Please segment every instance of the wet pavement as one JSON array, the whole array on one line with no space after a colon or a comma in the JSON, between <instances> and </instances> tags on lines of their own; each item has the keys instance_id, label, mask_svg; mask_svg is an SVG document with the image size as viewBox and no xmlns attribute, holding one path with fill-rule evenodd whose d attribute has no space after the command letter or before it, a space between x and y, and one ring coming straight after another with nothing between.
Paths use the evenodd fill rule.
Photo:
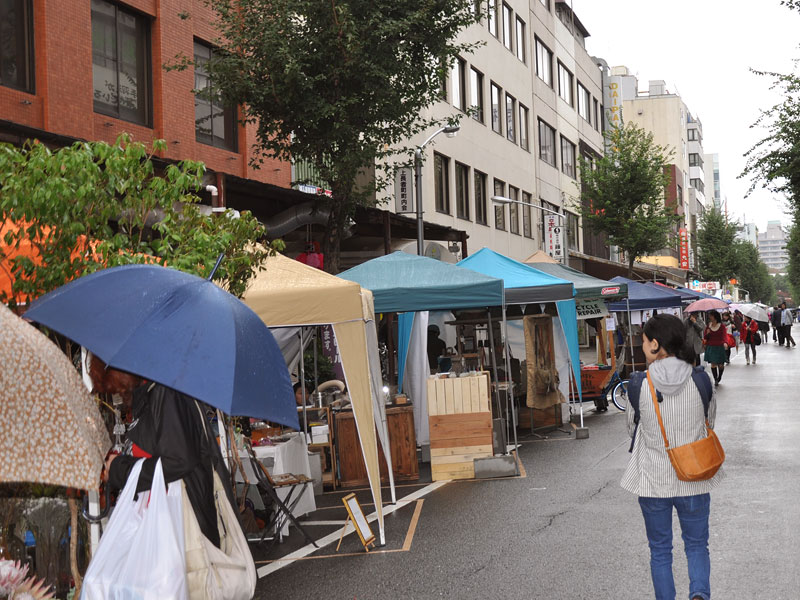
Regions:
<instances>
[{"instance_id":1,"label":"wet pavement","mask_svg":"<svg viewBox=\"0 0 800 600\"><path fill-rule=\"evenodd\" d=\"M258 583L256 598L350 599L395 598L523 599L652 599L647 542L636 498L618 485L629 456L624 414L611 407L607 413L595 414L591 403L584 404L590 438L577 441L572 433L556 430L543 437L522 436L520 453L525 476L500 480L452 482L432 490L427 483L398 488L398 498L414 496L386 519L387 545L364 554L356 535L346 536L338 554L334 551L345 512L339 507L341 494L326 494L317 499L321 508L307 520L334 523L308 526L313 538L332 537L334 542L297 561L268 561L306 546L295 530L287 541L267 551L254 549L263 576ZM758 365L746 365L743 351L734 355L718 390L717 432L727 453L725 482L712 493L711 533L712 597L727 600L763 598L794 600L800 597L800 552L798 495L800 483L800 349L786 349L769 341L758 347ZM675 526L675 573L679 599L687 596L686 563L676 521ZM365 505L370 499L363 490L357 494Z\"/></svg>"}]
</instances>

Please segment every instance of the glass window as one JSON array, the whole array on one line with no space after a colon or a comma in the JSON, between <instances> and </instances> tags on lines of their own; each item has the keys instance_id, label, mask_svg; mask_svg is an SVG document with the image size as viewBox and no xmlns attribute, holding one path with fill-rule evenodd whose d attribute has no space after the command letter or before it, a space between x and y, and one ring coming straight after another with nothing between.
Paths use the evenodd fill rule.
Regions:
<instances>
[{"instance_id":1,"label":"glass window","mask_svg":"<svg viewBox=\"0 0 800 600\"><path fill-rule=\"evenodd\" d=\"M516 19L516 26L515 30L516 34L515 45L516 57L523 62L526 62L526 34L525 36L526 25L524 21L518 17Z\"/></svg>"},{"instance_id":2,"label":"glass window","mask_svg":"<svg viewBox=\"0 0 800 600\"><path fill-rule=\"evenodd\" d=\"M508 186L509 198L514 201L509 206L509 227L511 233L519 235L520 231L519 230L519 189L512 186Z\"/></svg>"},{"instance_id":3,"label":"glass window","mask_svg":"<svg viewBox=\"0 0 800 600\"><path fill-rule=\"evenodd\" d=\"M542 120L539 120L539 158L545 162L553 166L556 166L555 144L555 130Z\"/></svg>"},{"instance_id":4,"label":"glass window","mask_svg":"<svg viewBox=\"0 0 800 600\"><path fill-rule=\"evenodd\" d=\"M469 167L457 162L455 164L456 189L457 217L468 220L470 219L469 192Z\"/></svg>"},{"instance_id":5,"label":"glass window","mask_svg":"<svg viewBox=\"0 0 800 600\"><path fill-rule=\"evenodd\" d=\"M676 198L678 205L683 205L683 188L679 185L677 185L676 196ZM696 180L691 180L694 181Z\"/></svg>"},{"instance_id":6,"label":"glass window","mask_svg":"<svg viewBox=\"0 0 800 600\"><path fill-rule=\"evenodd\" d=\"M507 49L512 50L512 25L513 21L511 8L506 4L504 3L502 7L503 19L503 44Z\"/></svg>"},{"instance_id":7,"label":"glass window","mask_svg":"<svg viewBox=\"0 0 800 600\"><path fill-rule=\"evenodd\" d=\"M577 85L578 105L578 112L581 117L588 122L591 123L591 114L590 112L591 96L589 92L582 84L578 83Z\"/></svg>"},{"instance_id":8,"label":"glass window","mask_svg":"<svg viewBox=\"0 0 800 600\"><path fill-rule=\"evenodd\" d=\"M577 215L568 212L566 213L567 229L567 248L573 250L579 250L579 246L578 242L579 238L579 219Z\"/></svg>"},{"instance_id":9,"label":"glass window","mask_svg":"<svg viewBox=\"0 0 800 600\"><path fill-rule=\"evenodd\" d=\"M491 86L492 120L492 130L502 135L502 117L501 113L502 109L501 100L501 89L496 84L492 83Z\"/></svg>"},{"instance_id":10,"label":"glass window","mask_svg":"<svg viewBox=\"0 0 800 600\"><path fill-rule=\"evenodd\" d=\"M236 107L226 106L218 92L214 88L211 80L205 70L205 64L213 55L213 48L195 40L194 47L195 71L195 110L196 140L203 143L233 151L237 151L237 120Z\"/></svg>"},{"instance_id":11,"label":"glass window","mask_svg":"<svg viewBox=\"0 0 800 600\"><path fill-rule=\"evenodd\" d=\"M529 151L528 109L520 103L518 114L519 139L520 147Z\"/></svg>"},{"instance_id":12,"label":"glass window","mask_svg":"<svg viewBox=\"0 0 800 600\"><path fill-rule=\"evenodd\" d=\"M150 100L149 27L145 18L102 0L92 0L91 9L93 64L94 112L145 125L150 125Z\"/></svg>"},{"instance_id":13,"label":"glass window","mask_svg":"<svg viewBox=\"0 0 800 600\"><path fill-rule=\"evenodd\" d=\"M704 194L705 193L703 180L702 180L698 178L694 178L690 180L690 185L697 190Z\"/></svg>"},{"instance_id":14,"label":"glass window","mask_svg":"<svg viewBox=\"0 0 800 600\"><path fill-rule=\"evenodd\" d=\"M505 218L505 205L500 203L494 203L495 223L495 229L506 231ZM505 197L505 182L494 178L494 196L501 196Z\"/></svg>"},{"instance_id":15,"label":"glass window","mask_svg":"<svg viewBox=\"0 0 800 600\"><path fill-rule=\"evenodd\" d=\"M452 66L451 71L451 91L452 95L451 100L453 105L461 110L465 110L466 106L465 77L466 62L462 59L458 57Z\"/></svg>"},{"instance_id":16,"label":"glass window","mask_svg":"<svg viewBox=\"0 0 800 600\"><path fill-rule=\"evenodd\" d=\"M535 41L536 67L536 75L547 84L552 87L553 83L552 76L552 53L537 37Z\"/></svg>"},{"instance_id":17,"label":"glass window","mask_svg":"<svg viewBox=\"0 0 800 600\"><path fill-rule=\"evenodd\" d=\"M450 214L449 188L449 158L434 152L435 201L435 205L436 211L441 213Z\"/></svg>"},{"instance_id":18,"label":"glass window","mask_svg":"<svg viewBox=\"0 0 800 600\"><path fill-rule=\"evenodd\" d=\"M559 96L572 107L573 105L573 75L564 65L559 62L558 67Z\"/></svg>"},{"instance_id":19,"label":"glass window","mask_svg":"<svg viewBox=\"0 0 800 600\"><path fill-rule=\"evenodd\" d=\"M0 85L21 90L30 93L34 93L33 15L31 0L0 0Z\"/></svg>"},{"instance_id":20,"label":"glass window","mask_svg":"<svg viewBox=\"0 0 800 600\"><path fill-rule=\"evenodd\" d=\"M561 150L562 172L573 178L576 178L575 157L575 145L563 136L561 138Z\"/></svg>"},{"instance_id":21,"label":"glass window","mask_svg":"<svg viewBox=\"0 0 800 600\"><path fill-rule=\"evenodd\" d=\"M506 94L506 117L507 121L506 126L506 135L509 140L516 143L516 125L515 121L516 117L516 100L508 94Z\"/></svg>"},{"instance_id":22,"label":"glass window","mask_svg":"<svg viewBox=\"0 0 800 600\"><path fill-rule=\"evenodd\" d=\"M472 112L472 117L476 120L482 123L484 122L483 80L483 74L471 67L470 74L471 106Z\"/></svg>"},{"instance_id":23,"label":"glass window","mask_svg":"<svg viewBox=\"0 0 800 600\"><path fill-rule=\"evenodd\" d=\"M484 225L488 225L488 222L486 188L487 182L487 175L478 171L474 171L474 185L475 213L476 223Z\"/></svg>"},{"instance_id":24,"label":"glass window","mask_svg":"<svg viewBox=\"0 0 800 600\"><path fill-rule=\"evenodd\" d=\"M687 131L689 141L699 141L698 130L693 128Z\"/></svg>"},{"instance_id":25,"label":"glass window","mask_svg":"<svg viewBox=\"0 0 800 600\"><path fill-rule=\"evenodd\" d=\"M701 157L698 153L689 153L689 165L692 166L703 167L703 161Z\"/></svg>"},{"instance_id":26,"label":"glass window","mask_svg":"<svg viewBox=\"0 0 800 600\"><path fill-rule=\"evenodd\" d=\"M522 192L522 203L523 201L522 211L523 235L528 238L533 238L532 219L532 207L530 206L532 198L530 193Z\"/></svg>"},{"instance_id":27,"label":"glass window","mask_svg":"<svg viewBox=\"0 0 800 600\"><path fill-rule=\"evenodd\" d=\"M488 5L488 28L491 34L496 37L498 36L497 19L498 21L498 9L497 5L496 0L489 0Z\"/></svg>"}]
</instances>

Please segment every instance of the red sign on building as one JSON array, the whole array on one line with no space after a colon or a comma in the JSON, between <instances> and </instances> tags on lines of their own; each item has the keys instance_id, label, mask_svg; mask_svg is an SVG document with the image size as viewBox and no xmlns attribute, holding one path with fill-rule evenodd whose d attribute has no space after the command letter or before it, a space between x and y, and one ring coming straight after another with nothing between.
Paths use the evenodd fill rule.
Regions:
<instances>
[{"instance_id":1,"label":"red sign on building","mask_svg":"<svg viewBox=\"0 0 800 600\"><path fill-rule=\"evenodd\" d=\"M679 230L680 246L680 268L689 270L689 258L688 237L688 233L685 227Z\"/></svg>"}]
</instances>

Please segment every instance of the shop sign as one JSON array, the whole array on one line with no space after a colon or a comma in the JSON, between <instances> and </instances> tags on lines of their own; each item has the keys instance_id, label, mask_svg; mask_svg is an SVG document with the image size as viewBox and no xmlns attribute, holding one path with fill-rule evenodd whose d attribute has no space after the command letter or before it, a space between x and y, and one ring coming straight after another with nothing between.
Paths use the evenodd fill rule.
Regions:
<instances>
[{"instance_id":1,"label":"shop sign","mask_svg":"<svg viewBox=\"0 0 800 600\"><path fill-rule=\"evenodd\" d=\"M679 230L680 248L680 268L689 270L689 254L688 233L685 227Z\"/></svg>"},{"instance_id":2,"label":"shop sign","mask_svg":"<svg viewBox=\"0 0 800 600\"><path fill-rule=\"evenodd\" d=\"M620 289L619 285L614 287L606 287L601 289L601 296L615 295L620 293Z\"/></svg>"},{"instance_id":3,"label":"shop sign","mask_svg":"<svg viewBox=\"0 0 800 600\"><path fill-rule=\"evenodd\" d=\"M563 228L560 223L561 216L553 214L544 214L545 224L546 249L549 256L559 262L563 262L564 254L564 235Z\"/></svg>"},{"instance_id":4,"label":"shop sign","mask_svg":"<svg viewBox=\"0 0 800 600\"><path fill-rule=\"evenodd\" d=\"M604 88L604 106L606 113L606 120L609 125L615 127L622 125L622 108L623 104L622 97L622 78L619 76L611 76L606 78L606 84Z\"/></svg>"},{"instance_id":5,"label":"shop sign","mask_svg":"<svg viewBox=\"0 0 800 600\"><path fill-rule=\"evenodd\" d=\"M713 294L717 289L720 289L720 286L718 282L707 282L695 280L690 283L690 289L697 291L701 291L705 293Z\"/></svg>"},{"instance_id":6,"label":"shop sign","mask_svg":"<svg viewBox=\"0 0 800 600\"><path fill-rule=\"evenodd\" d=\"M413 177L411 167L405 167L398 169L395 178L395 212L398 214L411 213L415 212L414 208L412 186Z\"/></svg>"},{"instance_id":7,"label":"shop sign","mask_svg":"<svg viewBox=\"0 0 800 600\"><path fill-rule=\"evenodd\" d=\"M608 316L609 312L604 301L599 299L591 299L587 300L579 299L576 302L576 307L577 319L580 320L596 318L600 318Z\"/></svg>"}]
</instances>

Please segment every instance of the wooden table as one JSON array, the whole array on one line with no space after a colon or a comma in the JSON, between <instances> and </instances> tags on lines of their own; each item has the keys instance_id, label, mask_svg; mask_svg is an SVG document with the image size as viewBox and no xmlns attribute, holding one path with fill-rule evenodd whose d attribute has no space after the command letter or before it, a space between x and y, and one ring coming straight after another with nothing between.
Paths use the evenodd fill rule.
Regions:
<instances>
[{"instance_id":1,"label":"wooden table","mask_svg":"<svg viewBox=\"0 0 800 600\"><path fill-rule=\"evenodd\" d=\"M410 481L419 479L419 468L416 450L416 441L412 406L410 404L386 408L387 424L395 481ZM352 411L343 411L335 414L334 418L336 430L335 441L337 457L339 461L339 485L344 486L353 486L364 485L368 483L367 473ZM388 483L388 471L382 447L378 438L379 460L382 483Z\"/></svg>"}]
</instances>

